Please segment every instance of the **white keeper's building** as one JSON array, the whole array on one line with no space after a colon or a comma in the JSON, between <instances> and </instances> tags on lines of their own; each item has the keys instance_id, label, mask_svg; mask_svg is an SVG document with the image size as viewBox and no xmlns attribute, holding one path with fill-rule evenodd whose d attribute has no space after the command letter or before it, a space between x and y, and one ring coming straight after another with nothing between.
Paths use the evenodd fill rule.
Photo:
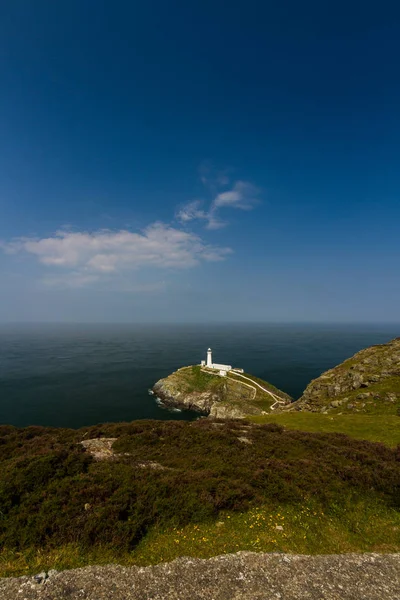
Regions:
<instances>
[{"instance_id":1,"label":"white keeper's building","mask_svg":"<svg viewBox=\"0 0 400 600\"><path fill-rule=\"evenodd\" d=\"M220 376L226 376L227 372L233 370L232 366L223 364L213 363L212 356L212 352L211 348L208 348L207 353L207 360L201 360L201 366L209 369L218 370ZM243 369L233 369L239 372L243 372Z\"/></svg>"}]
</instances>

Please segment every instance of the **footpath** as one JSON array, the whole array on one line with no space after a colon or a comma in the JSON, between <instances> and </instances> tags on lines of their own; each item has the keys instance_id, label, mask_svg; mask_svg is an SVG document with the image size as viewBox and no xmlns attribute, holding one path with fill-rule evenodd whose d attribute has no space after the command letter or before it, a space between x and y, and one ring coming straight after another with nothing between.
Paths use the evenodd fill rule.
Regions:
<instances>
[{"instance_id":1,"label":"footpath","mask_svg":"<svg viewBox=\"0 0 400 600\"><path fill-rule=\"evenodd\" d=\"M400 554L360 554L305 556L299 555L240 552L206 559L179 558L172 562L149 567L94 566L57 573L50 572L50 576L38 582L32 577L0 579L0 600L214 600L400 600Z\"/></svg>"},{"instance_id":2,"label":"footpath","mask_svg":"<svg viewBox=\"0 0 400 600\"><path fill-rule=\"evenodd\" d=\"M234 376L233 379L237 377L248 380L252 383L252 384L253 385L248 387L252 387L256 386L269 395L275 400L274 404L270 407L272 411L273 410L274 410L277 405L282 404L286 405L285 404L287 403L269 390L265 388L258 383L247 377L239 373L234 372L230 370L229 375L230 376ZM249 385L242 382L240 382L244 385ZM256 388L254 388L255 390L256 392Z\"/></svg>"}]
</instances>

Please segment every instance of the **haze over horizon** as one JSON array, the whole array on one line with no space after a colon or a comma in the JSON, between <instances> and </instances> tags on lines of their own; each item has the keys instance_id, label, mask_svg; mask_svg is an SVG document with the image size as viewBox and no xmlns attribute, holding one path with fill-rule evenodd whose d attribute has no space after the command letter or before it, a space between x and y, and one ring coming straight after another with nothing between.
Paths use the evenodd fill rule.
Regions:
<instances>
[{"instance_id":1,"label":"haze over horizon","mask_svg":"<svg viewBox=\"0 0 400 600\"><path fill-rule=\"evenodd\" d=\"M399 323L400 198L400 79L397 72L400 52L400 7L392 2L293 2L275 5L252 0L227 6L222 1L130 3L122 2L6 0L0 8L0 274L0 322L345 322Z\"/></svg>"}]
</instances>

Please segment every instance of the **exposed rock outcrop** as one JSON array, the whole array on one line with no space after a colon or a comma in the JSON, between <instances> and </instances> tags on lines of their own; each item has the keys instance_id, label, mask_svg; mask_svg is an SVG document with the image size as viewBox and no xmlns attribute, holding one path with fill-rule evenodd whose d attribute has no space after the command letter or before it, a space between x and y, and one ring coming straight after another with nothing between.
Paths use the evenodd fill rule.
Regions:
<instances>
[{"instance_id":1,"label":"exposed rock outcrop","mask_svg":"<svg viewBox=\"0 0 400 600\"><path fill-rule=\"evenodd\" d=\"M166 406L196 411L204 415L208 415L214 418L244 418L250 415L257 415L272 412L271 407L279 401L282 405L291 403L291 399L288 395L275 388L266 382L262 382L254 377L252 381L244 378L240 379L241 375L229 375L225 377L221 377L216 374L207 372L198 366L182 367L167 377L158 381L153 388L153 392L162 402ZM259 388L261 384L264 389Z\"/></svg>"},{"instance_id":2,"label":"exposed rock outcrop","mask_svg":"<svg viewBox=\"0 0 400 600\"><path fill-rule=\"evenodd\" d=\"M318 412L352 412L375 413L396 413L400 407L400 338L396 338L388 343L369 347L362 350L338 366L324 373L308 385L301 398L288 409Z\"/></svg>"},{"instance_id":3,"label":"exposed rock outcrop","mask_svg":"<svg viewBox=\"0 0 400 600\"><path fill-rule=\"evenodd\" d=\"M93 456L94 460L98 461L107 460L111 460L115 458L115 455L112 449L113 444L117 438L96 438L82 441L81 444L85 449L88 452Z\"/></svg>"}]
</instances>

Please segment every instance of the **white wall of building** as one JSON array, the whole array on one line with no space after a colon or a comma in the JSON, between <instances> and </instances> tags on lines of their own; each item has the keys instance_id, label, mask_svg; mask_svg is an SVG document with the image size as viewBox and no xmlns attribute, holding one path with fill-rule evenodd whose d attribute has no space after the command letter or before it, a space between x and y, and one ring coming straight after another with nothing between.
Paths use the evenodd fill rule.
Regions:
<instances>
[{"instance_id":1,"label":"white wall of building","mask_svg":"<svg viewBox=\"0 0 400 600\"><path fill-rule=\"evenodd\" d=\"M227 365L215 363L212 362L212 352L211 348L208 348L207 353L207 361L202 360L201 365L202 367L207 366L205 367L209 368L221 371L220 372L221 377L222 376L226 375L226 372L232 370L232 366L231 365Z\"/></svg>"},{"instance_id":2,"label":"white wall of building","mask_svg":"<svg viewBox=\"0 0 400 600\"><path fill-rule=\"evenodd\" d=\"M211 366L211 368L221 370L228 371L232 370L232 366L228 365L219 364L213 363Z\"/></svg>"}]
</instances>

